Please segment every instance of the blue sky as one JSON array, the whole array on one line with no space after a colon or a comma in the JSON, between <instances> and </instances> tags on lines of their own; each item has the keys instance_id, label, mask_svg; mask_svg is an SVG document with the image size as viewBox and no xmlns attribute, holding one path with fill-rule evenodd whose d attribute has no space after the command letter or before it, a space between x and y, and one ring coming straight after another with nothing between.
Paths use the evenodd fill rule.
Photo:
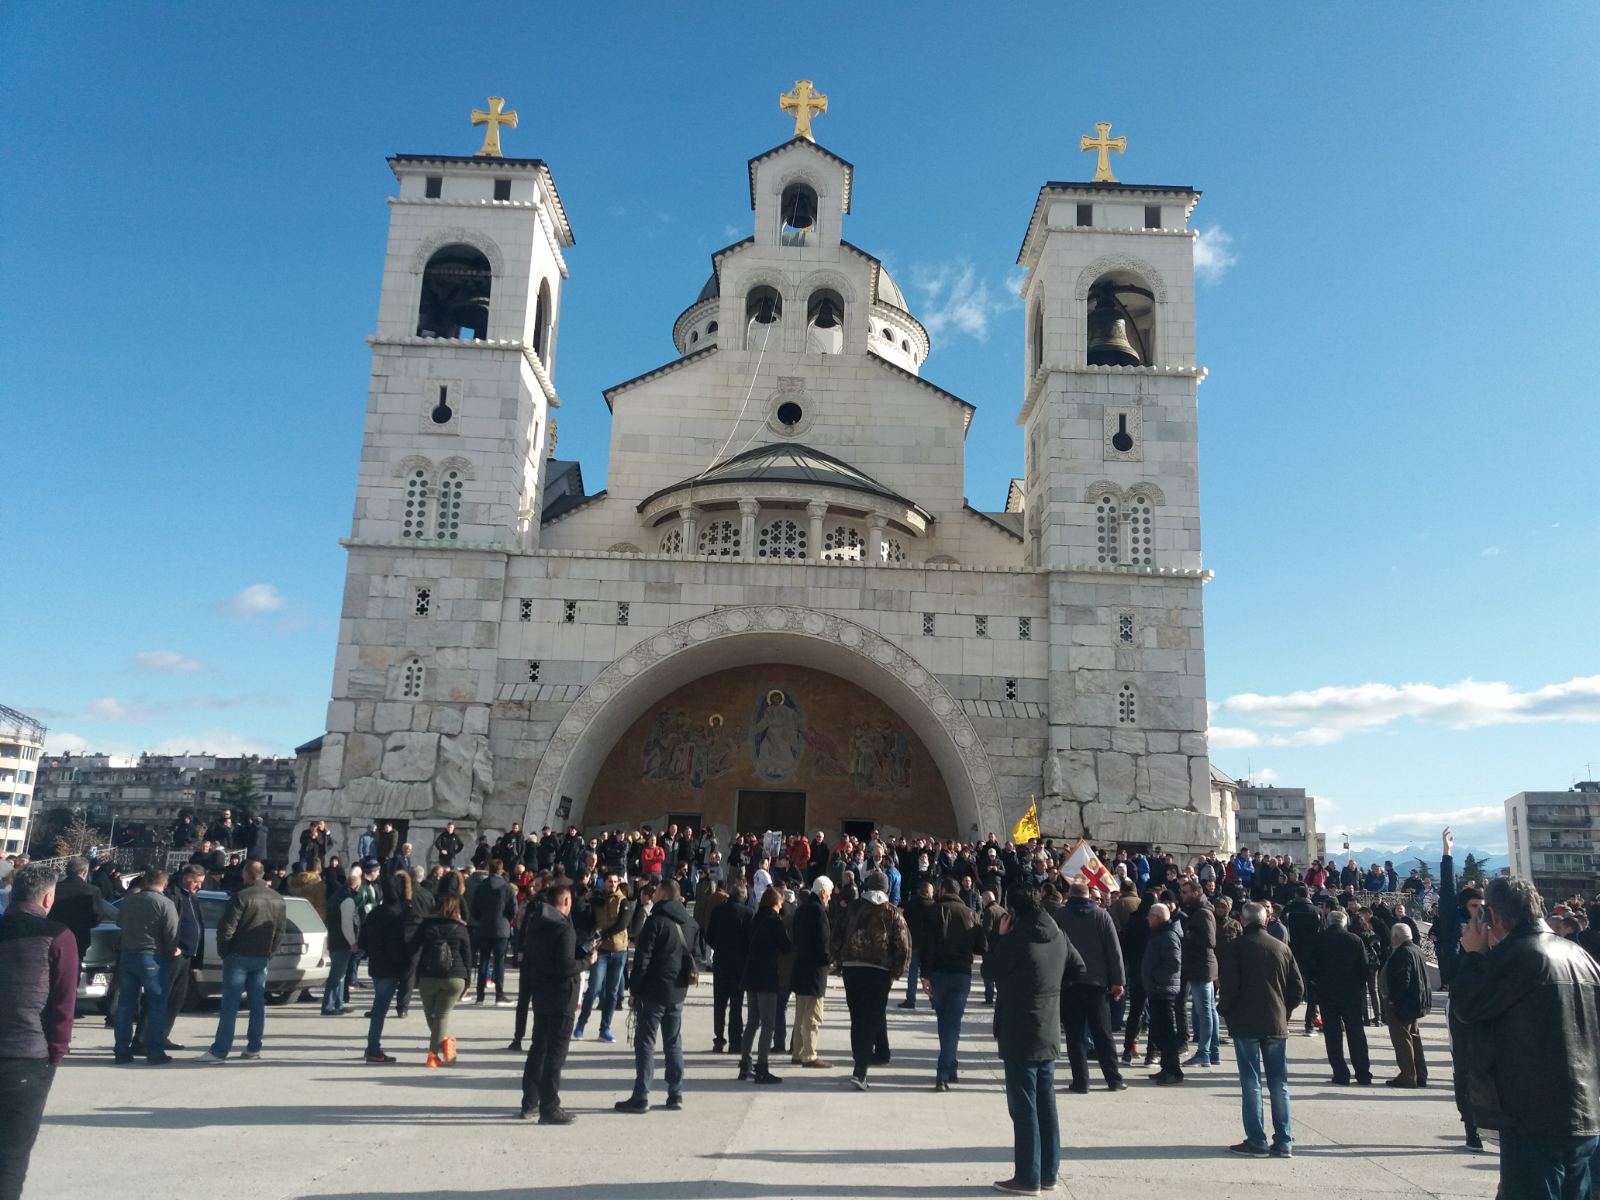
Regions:
<instances>
[{"instance_id":1,"label":"blue sky","mask_svg":"<svg viewBox=\"0 0 1600 1200\"><path fill-rule=\"evenodd\" d=\"M1195 185L1210 270L1200 293L1202 468L1214 761L1322 796L1330 842L1430 843L1447 816L1480 846L1504 846L1499 804L1521 788L1559 788L1600 768L1595 349L1600 9L1593 5L1144 6L1134 15L1087 5L968 5L512 5L485 12L425 5L8 5L0 9L0 237L8 480L0 701L43 716L61 748L283 750L320 732L331 667L366 383L394 152L472 153L468 109L499 93L522 115L505 152L549 160L576 230L559 346L560 454L580 457L591 490L605 484L605 386L671 359L670 325L709 273L709 253L750 229L744 160L789 136L775 96L803 76L832 98L817 138L858 167L849 239L885 259L935 338L925 376L978 405L967 453L971 502L997 509L1022 459L1017 413L1023 317L1011 293L1015 255L1040 182L1090 177L1076 138L1106 119L1130 144L1115 166L1123 181Z\"/></svg>"}]
</instances>

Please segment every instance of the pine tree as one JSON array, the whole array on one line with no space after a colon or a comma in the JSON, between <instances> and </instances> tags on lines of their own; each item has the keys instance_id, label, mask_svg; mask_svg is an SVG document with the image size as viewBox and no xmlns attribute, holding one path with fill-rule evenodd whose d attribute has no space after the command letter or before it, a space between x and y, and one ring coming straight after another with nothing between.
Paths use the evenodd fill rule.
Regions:
<instances>
[{"instance_id":1,"label":"pine tree","mask_svg":"<svg viewBox=\"0 0 1600 1200\"><path fill-rule=\"evenodd\" d=\"M1481 863L1470 852L1466 858L1461 874L1461 884L1471 884L1477 886L1481 886L1484 880L1484 874Z\"/></svg>"},{"instance_id":2,"label":"pine tree","mask_svg":"<svg viewBox=\"0 0 1600 1200\"><path fill-rule=\"evenodd\" d=\"M240 827L255 814L256 810L266 799L265 795L256 789L253 775L246 769L225 782L220 791L220 803L224 807L232 810L235 826Z\"/></svg>"}]
</instances>

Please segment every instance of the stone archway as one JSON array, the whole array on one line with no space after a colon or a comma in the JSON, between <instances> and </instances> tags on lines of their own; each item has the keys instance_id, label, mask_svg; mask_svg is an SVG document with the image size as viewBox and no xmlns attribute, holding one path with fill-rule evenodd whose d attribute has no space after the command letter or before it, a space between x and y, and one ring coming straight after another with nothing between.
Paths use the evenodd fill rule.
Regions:
<instances>
[{"instance_id":1,"label":"stone archway","mask_svg":"<svg viewBox=\"0 0 1600 1200\"><path fill-rule=\"evenodd\" d=\"M927 747L945 783L963 838L974 838L1004 825L998 787L983 742L954 698L932 673L892 642L866 627L832 614L795 606L750 606L721 610L675 624L649 637L608 665L586 688L557 727L536 769L523 820L524 828L581 824L590 787L615 742L648 707L695 678L728 668L759 663L790 663L838 674L878 697L905 721ZM571 812L562 811L563 797L572 797Z\"/></svg>"}]
</instances>

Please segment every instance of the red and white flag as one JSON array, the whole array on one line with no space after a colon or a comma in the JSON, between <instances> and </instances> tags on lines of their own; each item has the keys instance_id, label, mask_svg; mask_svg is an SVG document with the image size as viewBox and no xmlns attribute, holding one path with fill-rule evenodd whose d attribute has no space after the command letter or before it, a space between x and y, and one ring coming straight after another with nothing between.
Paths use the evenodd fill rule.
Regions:
<instances>
[{"instance_id":1,"label":"red and white flag","mask_svg":"<svg viewBox=\"0 0 1600 1200\"><path fill-rule=\"evenodd\" d=\"M1103 864L1085 839L1080 839L1061 867L1061 874L1069 881L1081 875L1093 887L1104 893L1116 894L1121 888L1113 872Z\"/></svg>"}]
</instances>

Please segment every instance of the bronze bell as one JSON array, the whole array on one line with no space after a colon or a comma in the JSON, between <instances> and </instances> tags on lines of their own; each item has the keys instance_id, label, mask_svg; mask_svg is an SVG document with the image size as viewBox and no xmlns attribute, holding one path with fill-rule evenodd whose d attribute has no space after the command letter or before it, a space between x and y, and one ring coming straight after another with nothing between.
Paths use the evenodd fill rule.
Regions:
<instances>
[{"instance_id":1,"label":"bronze bell","mask_svg":"<svg viewBox=\"0 0 1600 1200\"><path fill-rule=\"evenodd\" d=\"M476 296L469 290L449 307L449 320L458 330L456 336L460 336L459 332L460 328L470 328L474 335L472 340L486 340L490 302L488 295Z\"/></svg>"},{"instance_id":2,"label":"bronze bell","mask_svg":"<svg viewBox=\"0 0 1600 1200\"><path fill-rule=\"evenodd\" d=\"M813 324L820 329L833 329L839 322L837 310L831 298L823 298L817 306L813 318Z\"/></svg>"},{"instance_id":3,"label":"bronze bell","mask_svg":"<svg viewBox=\"0 0 1600 1200\"><path fill-rule=\"evenodd\" d=\"M1091 292L1092 305L1087 320L1087 364L1093 366L1142 366L1142 358L1128 338L1128 319L1125 307L1119 302L1113 289L1101 288Z\"/></svg>"}]
</instances>

